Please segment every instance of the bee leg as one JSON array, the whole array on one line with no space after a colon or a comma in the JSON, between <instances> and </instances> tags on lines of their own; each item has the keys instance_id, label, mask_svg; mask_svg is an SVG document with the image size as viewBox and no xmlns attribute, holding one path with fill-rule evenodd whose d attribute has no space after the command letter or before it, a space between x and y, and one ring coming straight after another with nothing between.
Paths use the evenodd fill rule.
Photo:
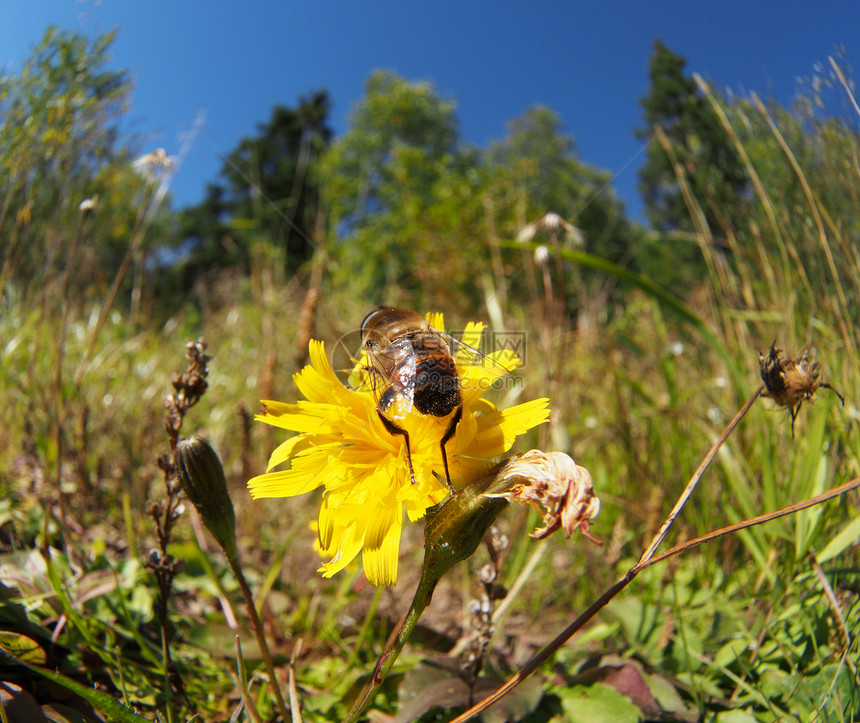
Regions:
<instances>
[{"instance_id":1,"label":"bee leg","mask_svg":"<svg viewBox=\"0 0 860 723\"><path fill-rule=\"evenodd\" d=\"M441 452L443 461L446 478L446 482L449 489L452 494L456 492L452 484L449 471L447 456L445 445L453 436L456 430L456 427L462 417L462 404L452 418L448 428L440 443Z\"/></svg>"},{"instance_id":2,"label":"bee leg","mask_svg":"<svg viewBox=\"0 0 860 723\"><path fill-rule=\"evenodd\" d=\"M395 424L390 420L379 410L377 410L378 415L383 424L388 432L393 435L402 435L405 440L407 455L407 459L412 485L416 484L411 454L410 438L408 432Z\"/></svg>"}]
</instances>

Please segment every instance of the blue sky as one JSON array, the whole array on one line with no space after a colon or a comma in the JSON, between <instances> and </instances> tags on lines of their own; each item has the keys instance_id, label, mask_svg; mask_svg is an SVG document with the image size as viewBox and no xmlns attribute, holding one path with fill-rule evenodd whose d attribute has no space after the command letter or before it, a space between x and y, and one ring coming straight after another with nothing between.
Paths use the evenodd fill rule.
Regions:
<instances>
[{"instance_id":1,"label":"blue sky","mask_svg":"<svg viewBox=\"0 0 860 723\"><path fill-rule=\"evenodd\" d=\"M419 3L389 0L308 0L293 2L171 0L79 2L72 0L4 0L0 36L0 64L13 69L51 23L93 35L118 27L121 32L113 47L112 65L129 70L135 82L129 128L143 136L142 152L163 145L171 155L180 151L182 135L197 127L197 133L172 185L175 206L198 202L221 165L220 157L268 118L273 104L293 105L299 96L326 87L333 101L332 125L338 134L346 128L350 108L362 95L366 78L374 69L390 69L411 80L431 81L440 94L455 101L464 140L481 147L505 135L506 123L537 103L551 107L561 118L583 161L616 174L615 189L636 217L642 209L636 193L636 169L643 158L632 130L642 122L638 99L647 91L647 62L655 36L688 59L688 69L738 93L752 91L789 103L801 76L811 76L815 62L825 62L838 43L844 46L848 61L860 62L860 3L830 0L816 2L733 0L717 3L647 0L615 2L447 0Z\"/></svg>"}]
</instances>

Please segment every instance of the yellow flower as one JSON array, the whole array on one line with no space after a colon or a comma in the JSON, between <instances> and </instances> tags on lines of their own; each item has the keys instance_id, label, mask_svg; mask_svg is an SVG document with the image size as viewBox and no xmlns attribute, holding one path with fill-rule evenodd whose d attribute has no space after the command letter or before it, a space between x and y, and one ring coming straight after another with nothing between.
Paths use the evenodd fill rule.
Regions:
<instances>
[{"instance_id":1,"label":"yellow flower","mask_svg":"<svg viewBox=\"0 0 860 723\"><path fill-rule=\"evenodd\" d=\"M332 369L321 341L310 341L310 364L293 377L304 399L295 404L264 400L263 411L256 420L299 433L273 450L266 473L248 481L252 498L297 496L323 486L325 490L317 524L321 553L330 559L319 568L325 577L332 577L362 552L365 575L373 585L391 585L396 582L399 545L404 512L414 522L447 496L440 443L450 419L421 414L414 409L396 423L409 433L415 483L410 479L404 436L390 434L378 416L376 401L366 381L366 360L360 359L349 379L356 389L345 388ZM463 409L454 437L446 445L452 483L459 487L486 471L496 457L508 452L517 436L549 419L549 399L539 399L501 410L480 396L494 381L521 364L510 350L489 355L500 365L467 364L463 354L457 353ZM478 347L483 324L469 324L461 340L472 347ZM427 317L434 329L443 329L441 315ZM271 471L289 461L289 469Z\"/></svg>"}]
</instances>

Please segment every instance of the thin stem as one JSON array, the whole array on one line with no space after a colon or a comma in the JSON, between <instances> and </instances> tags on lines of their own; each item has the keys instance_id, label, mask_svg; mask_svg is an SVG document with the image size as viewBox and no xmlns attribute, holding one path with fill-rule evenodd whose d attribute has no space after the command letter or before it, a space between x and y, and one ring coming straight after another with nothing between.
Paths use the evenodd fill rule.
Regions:
<instances>
[{"instance_id":1,"label":"thin stem","mask_svg":"<svg viewBox=\"0 0 860 723\"><path fill-rule=\"evenodd\" d=\"M662 542L671 526L675 521L713 459L728 437L734 430L756 400L764 390L764 385L760 385L750 398L739 411L727 426L718 439L712 446L696 470L670 513L637 564L641 564L648 561Z\"/></svg>"},{"instance_id":2,"label":"thin stem","mask_svg":"<svg viewBox=\"0 0 860 723\"><path fill-rule=\"evenodd\" d=\"M544 662L581 629L643 570L660 562L706 543L736 532L771 521L823 503L860 487L860 476L840 486L819 495L774 511L716 530L672 548L647 560L642 559L629 569L626 574L609 588L585 611L503 685L489 696L450 722L451 723L464 723L486 709L520 684Z\"/></svg>"},{"instance_id":3,"label":"thin stem","mask_svg":"<svg viewBox=\"0 0 860 723\"><path fill-rule=\"evenodd\" d=\"M133 257L143 238L144 232L144 222L152 193L153 183L149 182L146 186L145 192L136 219L131 241L125 256L114 278L106 300L102 306L85 354L81 361L76 373L72 390L69 395L68 400L74 399L81 385L86 368L93 356L99 338L110 310L115 302L120 286L126 274ZM63 422L67 418L70 408L66 403L62 418Z\"/></svg>"},{"instance_id":4,"label":"thin stem","mask_svg":"<svg viewBox=\"0 0 860 723\"><path fill-rule=\"evenodd\" d=\"M301 708L300 708L298 691L296 683L295 666L302 649L302 638L296 640L290 659L288 671L288 683L290 703L290 707L293 723L302 723Z\"/></svg>"},{"instance_id":5,"label":"thin stem","mask_svg":"<svg viewBox=\"0 0 860 723\"><path fill-rule=\"evenodd\" d=\"M240 587L241 592L244 597L255 635L269 676L271 680L271 686L273 690L278 708L285 721L292 720L282 695L276 673L273 660L266 641L261 620L257 611L252 592L249 586L236 556L228 554L228 560Z\"/></svg>"},{"instance_id":6,"label":"thin stem","mask_svg":"<svg viewBox=\"0 0 860 723\"><path fill-rule=\"evenodd\" d=\"M363 689L361 695L357 698L344 723L354 723L358 720L365 708L373 698L411 635L419 619L431 600L438 579L435 575L432 579L423 573L412 603L407 615L400 626L393 644L379 659L373 676Z\"/></svg>"},{"instance_id":7,"label":"thin stem","mask_svg":"<svg viewBox=\"0 0 860 723\"><path fill-rule=\"evenodd\" d=\"M716 442L712 446L691 478L669 515L636 564L628 570L626 574L609 588L583 613L558 636L528 662L498 690L451 722L465 721L486 708L522 682L565 643L632 581L639 572L650 564L656 550L662 542L671 526L720 448L763 391L765 386L760 385L727 426Z\"/></svg>"},{"instance_id":8,"label":"thin stem","mask_svg":"<svg viewBox=\"0 0 860 723\"><path fill-rule=\"evenodd\" d=\"M810 551L807 556L814 572L820 583L826 598L831 608L834 620L841 635L843 647L843 658L854 676L855 683L860 686L856 664L848 654L853 641L840 606L839 601L824 571L816 558L814 553Z\"/></svg>"}]
</instances>

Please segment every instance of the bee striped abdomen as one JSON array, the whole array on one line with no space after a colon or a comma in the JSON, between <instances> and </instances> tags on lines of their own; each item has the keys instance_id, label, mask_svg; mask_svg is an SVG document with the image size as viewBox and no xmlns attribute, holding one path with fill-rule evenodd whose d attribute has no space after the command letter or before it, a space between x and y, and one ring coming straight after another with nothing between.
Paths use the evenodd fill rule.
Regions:
<instances>
[{"instance_id":1,"label":"bee striped abdomen","mask_svg":"<svg viewBox=\"0 0 860 723\"><path fill-rule=\"evenodd\" d=\"M455 362L450 355L442 351L436 351L421 356L416 366L416 375L414 397L414 405L421 413L439 417L446 416L456 409L461 404L460 381Z\"/></svg>"}]
</instances>

